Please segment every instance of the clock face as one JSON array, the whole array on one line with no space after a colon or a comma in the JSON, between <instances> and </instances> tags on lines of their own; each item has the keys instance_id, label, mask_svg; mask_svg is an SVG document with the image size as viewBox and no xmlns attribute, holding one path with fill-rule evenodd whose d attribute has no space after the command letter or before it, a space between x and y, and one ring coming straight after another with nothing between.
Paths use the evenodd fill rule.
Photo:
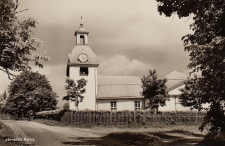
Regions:
<instances>
[{"instance_id":1,"label":"clock face","mask_svg":"<svg viewBox=\"0 0 225 146\"><path fill-rule=\"evenodd\" d=\"M79 55L78 60L83 63L89 60L88 59L88 58L86 54L83 53Z\"/></svg>"}]
</instances>

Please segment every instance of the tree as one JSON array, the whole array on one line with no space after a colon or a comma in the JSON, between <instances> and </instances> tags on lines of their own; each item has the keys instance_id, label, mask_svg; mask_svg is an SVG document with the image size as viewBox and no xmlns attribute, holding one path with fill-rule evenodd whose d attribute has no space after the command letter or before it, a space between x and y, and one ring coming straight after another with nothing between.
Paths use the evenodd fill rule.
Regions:
<instances>
[{"instance_id":1,"label":"tree","mask_svg":"<svg viewBox=\"0 0 225 146\"><path fill-rule=\"evenodd\" d=\"M222 0L178 0L174 1L162 0L156 0L158 3L158 10L160 14L164 13L165 15L169 17L173 14L177 14L179 18L193 16L194 22L190 25L190 29L194 31L194 33L185 35L182 39L184 43L184 50L190 52L190 63L188 64L188 68L193 70L192 73L198 72L202 73L200 77L196 77L187 82L182 94L182 101L184 105L189 105L195 108L199 108L194 101L198 101L202 103L209 103L210 106L204 121L200 128L202 131L207 123L211 124L210 131L214 134L220 134L225 132L225 117L224 113L225 93L225 77L224 70L225 48L225 2Z\"/></svg>"},{"instance_id":2,"label":"tree","mask_svg":"<svg viewBox=\"0 0 225 146\"><path fill-rule=\"evenodd\" d=\"M165 106L165 101L169 99L168 98L167 88L165 84L167 81L167 79L158 79L157 75L156 70L151 71L150 69L149 71L149 75L145 77L144 75L141 79L143 85L142 86L143 90L142 95L143 95L145 99L149 100L148 106L152 109L157 108L158 108L159 105L164 106Z\"/></svg>"},{"instance_id":3,"label":"tree","mask_svg":"<svg viewBox=\"0 0 225 146\"><path fill-rule=\"evenodd\" d=\"M56 93L52 91L52 88L49 82L45 76L46 75L42 75L37 72L26 71L24 72L23 72L15 78L13 79L8 88L8 90L9 94L5 105L3 111L17 117L27 117L31 114L37 112L43 111L52 110L56 109L57 101L56 97L58 97Z\"/></svg>"},{"instance_id":4,"label":"tree","mask_svg":"<svg viewBox=\"0 0 225 146\"><path fill-rule=\"evenodd\" d=\"M31 28L35 28L37 23L34 19L30 18L21 22L17 20L17 18L16 14L17 14L23 11L24 10L17 12L17 9L19 5L18 0L12 1L14 0L1 0L0 3L0 15L1 13L0 22L0 70L6 73L7 73L9 80L13 76L14 76L12 72L18 72L26 70L31 68L29 64L29 63L33 63L37 66L42 67L44 66L37 60L42 59L45 61L49 61L50 59L49 57L44 54L46 53L40 53L34 54L33 51L36 51L42 44L42 42L32 37L33 35Z\"/></svg>"},{"instance_id":5,"label":"tree","mask_svg":"<svg viewBox=\"0 0 225 146\"><path fill-rule=\"evenodd\" d=\"M69 107L69 102L65 102L63 106L63 109L67 109L68 111Z\"/></svg>"},{"instance_id":6,"label":"tree","mask_svg":"<svg viewBox=\"0 0 225 146\"><path fill-rule=\"evenodd\" d=\"M2 110L5 105L6 100L8 96L6 90L4 93L0 94L0 112L2 112Z\"/></svg>"},{"instance_id":7,"label":"tree","mask_svg":"<svg viewBox=\"0 0 225 146\"><path fill-rule=\"evenodd\" d=\"M205 110L207 110L207 108L203 108L203 104L207 103L205 102L207 101L203 98L202 98L204 93L200 90L198 90L202 87L199 81L199 76L198 78L195 74L193 78L189 78L184 84L185 84L185 87L181 89L179 89L181 92L179 99L181 104L187 107L191 107L191 109L198 109L198 111Z\"/></svg>"},{"instance_id":8,"label":"tree","mask_svg":"<svg viewBox=\"0 0 225 146\"><path fill-rule=\"evenodd\" d=\"M83 94L87 91L86 90L84 87L86 86L87 82L87 80L83 79L83 78L77 81L77 85L74 81L74 80L68 78L67 77L66 82L67 86L66 84L65 88L67 91L67 95L63 97L63 100L69 101L73 101L76 107L78 108L79 102L82 102L84 98L85 97L81 94Z\"/></svg>"}]
</instances>

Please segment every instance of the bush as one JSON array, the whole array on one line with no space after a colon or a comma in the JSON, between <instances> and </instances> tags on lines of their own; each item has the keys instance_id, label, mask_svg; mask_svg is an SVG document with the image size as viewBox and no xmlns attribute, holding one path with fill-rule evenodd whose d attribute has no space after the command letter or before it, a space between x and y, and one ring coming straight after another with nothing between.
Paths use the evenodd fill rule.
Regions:
<instances>
[{"instance_id":1,"label":"bush","mask_svg":"<svg viewBox=\"0 0 225 146\"><path fill-rule=\"evenodd\" d=\"M69 111L66 109L59 109L55 110L47 111L37 112L34 118L37 119L48 119L53 120L60 121L61 117L63 116L66 111Z\"/></svg>"},{"instance_id":2,"label":"bush","mask_svg":"<svg viewBox=\"0 0 225 146\"><path fill-rule=\"evenodd\" d=\"M224 146L225 144L225 133L224 133L217 135L213 134L215 133L210 133L206 135L203 141L202 141L198 144L205 145L206 144L212 146Z\"/></svg>"}]
</instances>

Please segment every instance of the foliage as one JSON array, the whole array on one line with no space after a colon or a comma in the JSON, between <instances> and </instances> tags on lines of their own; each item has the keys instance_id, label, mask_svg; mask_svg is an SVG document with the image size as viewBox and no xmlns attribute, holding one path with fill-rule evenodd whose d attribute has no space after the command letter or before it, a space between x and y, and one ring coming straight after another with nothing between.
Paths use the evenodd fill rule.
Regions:
<instances>
[{"instance_id":1,"label":"foliage","mask_svg":"<svg viewBox=\"0 0 225 146\"><path fill-rule=\"evenodd\" d=\"M57 109L55 110L45 111L37 112L35 116L35 119L51 119L55 120L60 121L61 118L67 110L68 109Z\"/></svg>"},{"instance_id":2,"label":"foliage","mask_svg":"<svg viewBox=\"0 0 225 146\"><path fill-rule=\"evenodd\" d=\"M215 135L210 133L209 132L199 144L200 145L207 145L205 144L212 146L223 146L225 143L225 133L219 135Z\"/></svg>"},{"instance_id":3,"label":"foliage","mask_svg":"<svg viewBox=\"0 0 225 146\"><path fill-rule=\"evenodd\" d=\"M149 75L145 77L144 75L141 79L141 80L143 84L142 86L143 90L142 95L143 95L145 99L149 100L149 102L148 104L150 108L158 108L159 105L163 106L165 105L165 101L169 99L168 98L167 88L165 84L167 81L167 79L158 79L157 75L156 70L151 71L150 69L149 71Z\"/></svg>"},{"instance_id":4,"label":"foliage","mask_svg":"<svg viewBox=\"0 0 225 146\"><path fill-rule=\"evenodd\" d=\"M27 71L23 72L14 79L13 79L8 88L9 95L6 102L5 106L3 110L6 113L8 113L14 116L21 117L27 117L31 114L41 111L52 110L56 109L57 101L56 97L58 97L56 93L52 91L52 88L49 82L45 76L40 74L37 72L36 72Z\"/></svg>"},{"instance_id":5,"label":"foliage","mask_svg":"<svg viewBox=\"0 0 225 146\"><path fill-rule=\"evenodd\" d=\"M184 105L192 106L195 108L201 109L200 104L205 103L209 103L210 105L207 115L203 123L200 128L202 131L206 124L210 123L211 127L210 131L215 134L220 134L225 132L225 117L224 113L225 101L225 71L224 69L225 51L225 2L222 0L178 0L174 1L162 0L156 0L158 3L158 10L160 14L164 13L165 15L169 17L173 14L177 14L179 18L183 17L192 16L194 21L189 28L195 32L192 34L188 34L181 39L184 41L185 51L190 52L190 61L191 61L188 65L188 69L193 69L193 72L201 72L201 77L195 77L186 82L186 87L182 91L181 100Z\"/></svg>"},{"instance_id":6,"label":"foliage","mask_svg":"<svg viewBox=\"0 0 225 146\"><path fill-rule=\"evenodd\" d=\"M46 53L40 53L34 54L33 51L36 51L40 46L41 48L42 43L41 41L34 38L32 38L33 34L31 28L35 28L37 23L38 22L31 18L20 22L17 19L16 13L17 14L23 11L16 12L18 11L16 11L19 5L18 0L12 1L14 0L1 0L0 3L0 11L1 15L0 20L0 70L3 71L8 74L8 78L11 79L11 76L13 76L12 72L23 71L31 68L29 64L29 63L33 63L39 67L43 67L43 65L37 60L42 59L45 61L49 61L50 59L49 57L44 54Z\"/></svg>"},{"instance_id":7,"label":"foliage","mask_svg":"<svg viewBox=\"0 0 225 146\"><path fill-rule=\"evenodd\" d=\"M68 78L67 77L66 82L67 86L66 84L65 88L67 91L67 95L63 97L63 100L71 101L74 102L75 106L78 108L79 102L82 102L84 98L85 97L81 95L83 94L87 91L86 90L84 87L86 86L87 82L87 80L83 79L83 78L77 81L77 85L74 81L74 80Z\"/></svg>"},{"instance_id":8,"label":"foliage","mask_svg":"<svg viewBox=\"0 0 225 146\"><path fill-rule=\"evenodd\" d=\"M0 112L1 112L3 107L4 107L6 100L8 96L6 90L4 93L0 94Z\"/></svg>"},{"instance_id":9,"label":"foliage","mask_svg":"<svg viewBox=\"0 0 225 146\"><path fill-rule=\"evenodd\" d=\"M195 74L193 78L188 79L185 83L185 87L179 90L182 92L182 93L179 98L181 104L186 106L188 107L192 107L196 109L198 109L198 111L200 111L204 109L202 105L207 102L203 99L205 98L201 98L203 93L199 90L201 87L199 83L197 83L199 79Z\"/></svg>"},{"instance_id":10,"label":"foliage","mask_svg":"<svg viewBox=\"0 0 225 146\"><path fill-rule=\"evenodd\" d=\"M220 36L224 37L225 33L225 18L224 14L225 4L223 0L173 0L167 1L169 0L156 0L158 3L158 10L160 14L164 14L168 17L172 17L172 14L177 14L179 18L191 16L192 14L194 22L194 23L190 25L190 29L194 31L194 33L193 34L189 34L185 36L182 38L186 46L188 43L200 45L204 45L211 42L213 38L217 37L215 36Z\"/></svg>"},{"instance_id":11,"label":"foliage","mask_svg":"<svg viewBox=\"0 0 225 146\"><path fill-rule=\"evenodd\" d=\"M63 106L63 109L69 109L69 102L65 102Z\"/></svg>"}]
</instances>

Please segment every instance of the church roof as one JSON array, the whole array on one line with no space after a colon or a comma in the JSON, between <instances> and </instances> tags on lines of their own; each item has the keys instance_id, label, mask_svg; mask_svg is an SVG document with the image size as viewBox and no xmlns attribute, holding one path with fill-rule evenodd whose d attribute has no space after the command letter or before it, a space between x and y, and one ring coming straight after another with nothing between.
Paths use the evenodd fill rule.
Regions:
<instances>
[{"instance_id":1,"label":"church roof","mask_svg":"<svg viewBox=\"0 0 225 146\"><path fill-rule=\"evenodd\" d=\"M97 80L98 88L98 99L106 99L125 98L142 98L142 87L141 76L98 76ZM176 71L173 71L171 72L159 77L160 78L167 78L167 83L166 83L168 91L170 91L182 85L187 78L187 75L184 74Z\"/></svg>"},{"instance_id":2,"label":"church roof","mask_svg":"<svg viewBox=\"0 0 225 146\"><path fill-rule=\"evenodd\" d=\"M141 92L142 92L141 82L140 77L136 76L98 76L98 98L101 99L108 99L121 97L126 98L142 98Z\"/></svg>"},{"instance_id":3,"label":"church roof","mask_svg":"<svg viewBox=\"0 0 225 146\"><path fill-rule=\"evenodd\" d=\"M132 85L137 85L142 84L141 80L139 79L142 77L138 76L98 76L98 85L129 85L127 84Z\"/></svg>"},{"instance_id":4,"label":"church roof","mask_svg":"<svg viewBox=\"0 0 225 146\"><path fill-rule=\"evenodd\" d=\"M166 78L167 80L166 84L168 92L169 91L170 91L182 85L183 83L184 85L184 81L186 81L188 77L186 74L181 73L177 71L174 71L170 72L162 76L159 77L162 78Z\"/></svg>"},{"instance_id":5,"label":"church roof","mask_svg":"<svg viewBox=\"0 0 225 146\"><path fill-rule=\"evenodd\" d=\"M88 57L88 61L84 63L81 64L97 64L96 56L92 50L88 45L78 45L76 46L75 46L71 53L70 55L69 53L69 63L74 63L78 64L82 62L78 61L78 58L81 53L85 53Z\"/></svg>"}]
</instances>

